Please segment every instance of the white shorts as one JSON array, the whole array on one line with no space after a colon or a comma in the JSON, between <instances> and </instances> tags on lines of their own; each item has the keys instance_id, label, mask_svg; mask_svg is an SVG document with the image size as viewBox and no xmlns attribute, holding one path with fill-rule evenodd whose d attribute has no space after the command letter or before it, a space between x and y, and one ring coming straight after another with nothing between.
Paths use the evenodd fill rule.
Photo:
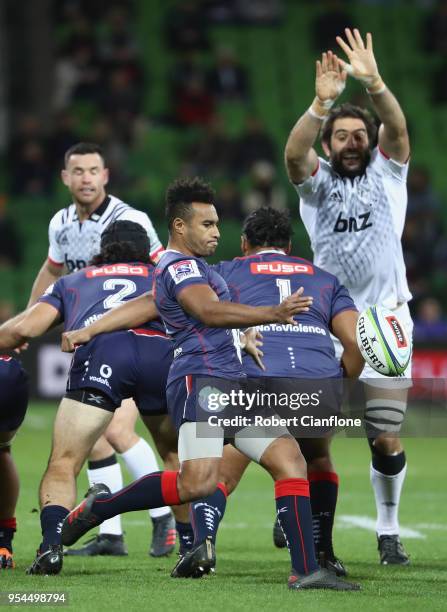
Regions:
<instances>
[{"instance_id":1,"label":"white shorts","mask_svg":"<svg viewBox=\"0 0 447 612\"><path fill-rule=\"evenodd\" d=\"M377 372L366 362L360 378L364 383L374 387L383 388L399 389L410 388L412 385L412 359L410 358L409 364L401 376L395 377L391 377L385 376ZM393 310L404 327L411 342L413 335L413 323L407 302ZM337 359L340 359L343 349L340 341L336 337L332 336L334 344Z\"/></svg>"}]
</instances>

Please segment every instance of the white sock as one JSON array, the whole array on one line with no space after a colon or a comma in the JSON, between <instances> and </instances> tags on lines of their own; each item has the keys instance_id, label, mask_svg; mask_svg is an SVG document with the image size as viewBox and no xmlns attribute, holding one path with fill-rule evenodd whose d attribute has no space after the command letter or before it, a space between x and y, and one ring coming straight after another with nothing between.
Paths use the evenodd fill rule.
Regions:
<instances>
[{"instance_id":1,"label":"white sock","mask_svg":"<svg viewBox=\"0 0 447 612\"><path fill-rule=\"evenodd\" d=\"M159 471L158 463L154 452L148 443L141 437L138 442L128 450L121 454L121 456L129 472L135 480L152 472ZM171 512L169 507L165 506L160 508L150 509L149 514L151 518L157 518L165 515Z\"/></svg>"},{"instance_id":2,"label":"white sock","mask_svg":"<svg viewBox=\"0 0 447 612\"><path fill-rule=\"evenodd\" d=\"M114 464L102 467L91 469L87 469L87 474L90 485L98 483L106 484L113 493L123 488L123 481L121 468L118 462L114 463ZM121 517L118 515L106 520L99 525L99 534L105 534L122 535Z\"/></svg>"},{"instance_id":3,"label":"white sock","mask_svg":"<svg viewBox=\"0 0 447 612\"><path fill-rule=\"evenodd\" d=\"M370 473L371 483L374 491L377 513L376 531L378 536L385 535L398 535L399 531L398 512L401 492L407 469L407 463L400 472L394 475L386 475L374 469L371 463L370 468Z\"/></svg>"}]
</instances>

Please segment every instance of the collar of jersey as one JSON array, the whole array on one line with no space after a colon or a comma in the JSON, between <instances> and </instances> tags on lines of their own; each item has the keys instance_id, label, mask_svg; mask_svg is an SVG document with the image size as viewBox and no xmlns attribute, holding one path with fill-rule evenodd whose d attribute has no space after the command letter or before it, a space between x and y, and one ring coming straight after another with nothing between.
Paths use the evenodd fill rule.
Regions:
<instances>
[{"instance_id":1,"label":"collar of jersey","mask_svg":"<svg viewBox=\"0 0 447 612\"><path fill-rule=\"evenodd\" d=\"M86 220L98 221L107 208L111 200L111 197L107 194L103 201L89 216ZM78 218L77 211L75 207L75 212L73 218L74 221L79 219Z\"/></svg>"},{"instance_id":2,"label":"collar of jersey","mask_svg":"<svg viewBox=\"0 0 447 612\"><path fill-rule=\"evenodd\" d=\"M277 254L286 255L285 251L276 249L264 249L266 250L259 251L253 255L273 254Z\"/></svg>"}]
</instances>

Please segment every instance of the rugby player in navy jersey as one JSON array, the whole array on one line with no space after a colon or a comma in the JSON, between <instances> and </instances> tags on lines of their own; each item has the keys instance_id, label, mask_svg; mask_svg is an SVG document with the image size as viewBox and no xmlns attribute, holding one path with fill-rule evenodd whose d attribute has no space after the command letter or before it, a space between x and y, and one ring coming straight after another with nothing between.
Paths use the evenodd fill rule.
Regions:
<instances>
[{"instance_id":1,"label":"rugby player in navy jersey","mask_svg":"<svg viewBox=\"0 0 447 612\"><path fill-rule=\"evenodd\" d=\"M195 540L192 550L181 558L173 572L173 576L201 576L215 566L215 556L213 539L225 510L227 492L225 486L219 482L219 471L223 449L223 435L210 438L196 436L197 379L209 377L214 385L219 378L223 381L244 377L238 353L238 343L231 329L271 323L295 325L293 315L307 310L311 301L301 297L302 288L282 300L279 305L251 306L231 302L227 283L202 259L215 252L219 237L217 213L213 205L214 194L210 187L198 179L183 179L173 183L167 190L167 216L170 235L168 248L157 265L154 278L154 295L157 308L174 343L174 360L169 372L167 389L168 409L179 431L179 458L182 466L180 472L163 472L145 477L112 496L105 488L93 487L86 499L65 518L62 529L62 541L70 545L95 525L115 514L147 508L154 505L193 502L191 509ZM282 528L286 534L291 555L292 569L288 584L291 589L319 588L341 590L358 590L358 586L344 581L328 570L319 568L315 555L306 463L295 440L285 432L280 437L270 438L236 436L233 443L244 454L264 467L275 481L275 496ZM76 336L68 334L63 340L67 349Z\"/></svg>"},{"instance_id":2,"label":"rugby player in navy jersey","mask_svg":"<svg viewBox=\"0 0 447 612\"><path fill-rule=\"evenodd\" d=\"M289 214L270 208L260 208L248 216L243 225L241 247L244 257L237 257L231 261L221 262L213 267L227 282L233 301L258 306L281 300L302 285L305 294L314 298L308 311L300 314L298 326L266 325L257 327L263 334L264 372L249 359L243 358L243 369L249 377L312 379L330 379L345 376L357 378L363 369L364 361L357 346L355 330L358 312L349 294L336 277L301 258L290 255L292 230ZM335 556L332 543L332 531L338 491L338 479L329 452L330 437L323 436L315 439L303 438L298 441L306 460L313 520L313 527L317 558L321 566L345 575L343 565ZM249 461L233 448L224 465L227 472L222 477L230 493L234 489ZM331 333L339 339L344 349L341 360L336 358ZM286 545L283 533L276 528L273 535L277 544Z\"/></svg>"},{"instance_id":3,"label":"rugby player in navy jersey","mask_svg":"<svg viewBox=\"0 0 447 612\"><path fill-rule=\"evenodd\" d=\"M28 571L32 574L56 574L61 571L63 558L60 534L60 523L76 502L76 478L93 445L106 428L124 398L132 397L147 425L158 414L159 428L167 420L165 392L167 375L172 358L172 342L166 335L160 320L136 328L97 338L76 351L70 368L66 395L61 401L55 421L51 456L40 486L41 523L43 539L34 562ZM36 305L4 324L0 329L0 348L11 348L21 345L24 340L41 335L54 325L63 321L67 330L87 325L124 301L144 293L150 288L154 268L149 262L149 240L143 227L131 221L118 221L109 226L101 236L101 253L94 257L90 266L61 278L47 289ZM159 451L175 468L178 463L165 446ZM176 439L173 431L171 451L176 449Z\"/></svg>"},{"instance_id":4,"label":"rugby player in navy jersey","mask_svg":"<svg viewBox=\"0 0 447 612\"><path fill-rule=\"evenodd\" d=\"M19 479L11 451L11 447L14 436L24 419L28 403L28 376L17 360L9 356L3 355L0 359L0 570L14 568L12 541L16 528L15 511L19 493Z\"/></svg>"}]
</instances>

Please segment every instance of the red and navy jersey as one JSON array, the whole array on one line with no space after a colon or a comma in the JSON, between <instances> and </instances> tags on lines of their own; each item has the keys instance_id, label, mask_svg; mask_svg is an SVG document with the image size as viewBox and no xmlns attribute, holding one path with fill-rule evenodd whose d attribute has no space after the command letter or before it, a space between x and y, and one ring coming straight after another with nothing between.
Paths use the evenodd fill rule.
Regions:
<instances>
[{"instance_id":1,"label":"red and navy jersey","mask_svg":"<svg viewBox=\"0 0 447 612\"><path fill-rule=\"evenodd\" d=\"M89 325L113 308L150 290L152 284L154 268L151 264L133 263L119 263L88 267L61 278L47 289L38 301L50 304L58 310L64 323L64 330L78 329ZM160 321L153 321L144 325L144 329L157 331L164 334L164 330Z\"/></svg>"},{"instance_id":2,"label":"red and navy jersey","mask_svg":"<svg viewBox=\"0 0 447 612\"><path fill-rule=\"evenodd\" d=\"M249 356L245 355L243 361L244 371L250 376L260 376L318 378L342 376L340 364L336 358L333 344L330 334L332 318L344 310L356 310L354 303L345 287L341 285L335 276L322 270L306 260L288 255L279 250L267 249L257 254L246 257L240 257L228 262L221 262L213 267L226 281L231 294L232 301L257 306L277 304L303 286L305 296L313 296L313 303L309 311L295 316L297 325L277 324L262 325L258 327L264 337L263 360L267 369L264 374Z\"/></svg>"},{"instance_id":3,"label":"red and navy jersey","mask_svg":"<svg viewBox=\"0 0 447 612\"><path fill-rule=\"evenodd\" d=\"M222 328L210 328L186 312L179 303L178 298L184 288L194 285L209 285L221 301L230 301L231 297L226 283L220 275L215 271L201 258L186 255L177 251L168 250L163 253L155 270L153 292L158 310L165 325L166 331L174 340L174 360L169 374L168 383L180 377L192 374L221 377L242 377L238 332Z\"/></svg>"}]
</instances>

